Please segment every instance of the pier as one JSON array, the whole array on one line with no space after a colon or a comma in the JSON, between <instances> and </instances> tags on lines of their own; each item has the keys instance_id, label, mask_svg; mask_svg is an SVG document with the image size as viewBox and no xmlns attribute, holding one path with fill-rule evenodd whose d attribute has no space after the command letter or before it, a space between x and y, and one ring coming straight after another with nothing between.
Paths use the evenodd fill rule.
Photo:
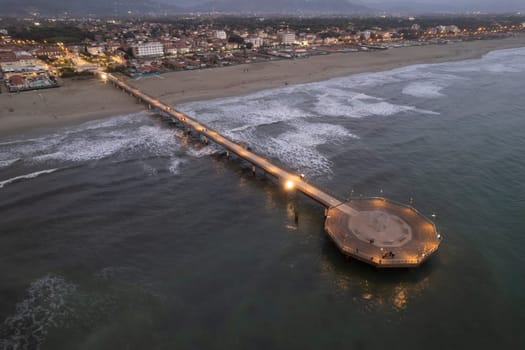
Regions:
<instances>
[{"instance_id":1,"label":"pier","mask_svg":"<svg viewBox=\"0 0 525 350\"><path fill-rule=\"evenodd\" d=\"M202 137L205 143L213 142L224 148L228 155L232 153L251 164L254 175L257 168L271 175L288 190L302 193L325 207L325 230L341 252L348 257L352 257L377 267L411 267L418 266L426 260L437 250L442 239L434 223L411 206L398 203L382 198L351 199L344 201L308 182L301 175L285 169L263 156L236 142L189 116L129 85L112 74L99 72L98 76L104 81L113 85L134 97L150 109L156 109L187 129L192 130Z\"/></svg>"}]
</instances>

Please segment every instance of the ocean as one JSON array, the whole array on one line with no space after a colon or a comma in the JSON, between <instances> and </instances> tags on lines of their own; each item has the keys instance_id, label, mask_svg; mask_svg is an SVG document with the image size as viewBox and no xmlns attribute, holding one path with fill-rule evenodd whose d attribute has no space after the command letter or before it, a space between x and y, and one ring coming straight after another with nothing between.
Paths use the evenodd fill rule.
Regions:
<instances>
[{"instance_id":1,"label":"ocean","mask_svg":"<svg viewBox=\"0 0 525 350\"><path fill-rule=\"evenodd\" d=\"M411 66L384 72L359 74L315 83L289 86L236 97L184 104L176 107L288 167L343 198L381 195L406 204L413 197L413 205L425 215L435 214L436 224L444 239L438 252L417 269L381 270L342 256L323 230L323 207L299 194L288 193L261 172L254 177L248 164L226 157L220 147L204 145L163 118L148 112L119 116L56 129L41 129L0 139L0 349L366 349L393 348L416 349L499 348L516 349L525 347L525 184L525 48L492 52L477 60Z\"/></svg>"}]
</instances>

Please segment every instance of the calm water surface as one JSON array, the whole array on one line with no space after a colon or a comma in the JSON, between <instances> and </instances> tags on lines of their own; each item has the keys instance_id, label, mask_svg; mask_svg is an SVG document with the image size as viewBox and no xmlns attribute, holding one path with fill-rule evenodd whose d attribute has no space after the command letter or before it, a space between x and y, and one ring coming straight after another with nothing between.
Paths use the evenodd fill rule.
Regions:
<instances>
[{"instance_id":1,"label":"calm water surface","mask_svg":"<svg viewBox=\"0 0 525 350\"><path fill-rule=\"evenodd\" d=\"M219 148L205 147L160 118L142 112L60 129L42 130L0 139L0 349L301 349L449 348L520 348L525 346L525 271L525 99L525 48L494 52L479 60L409 67L381 73L363 74L232 98L187 104L180 108L238 140L302 173L340 196L380 194L406 203L413 196L415 206L427 215L435 213L438 226L445 238L439 252L421 268L398 271L381 271L355 261L346 261L323 232L323 208L303 196L284 193L280 187L260 174L253 179L247 164L226 159ZM293 220L296 208L301 215L297 226Z\"/></svg>"}]
</instances>

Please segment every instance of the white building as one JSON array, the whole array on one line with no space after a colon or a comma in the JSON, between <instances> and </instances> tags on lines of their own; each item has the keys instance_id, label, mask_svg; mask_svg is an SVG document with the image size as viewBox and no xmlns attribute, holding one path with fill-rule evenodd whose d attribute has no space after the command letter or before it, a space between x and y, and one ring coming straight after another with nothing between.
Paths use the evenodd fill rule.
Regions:
<instances>
[{"instance_id":1,"label":"white building","mask_svg":"<svg viewBox=\"0 0 525 350\"><path fill-rule=\"evenodd\" d=\"M445 34L452 33L457 34L462 31L455 25L444 26L440 25L435 28L437 32L437 33L441 33Z\"/></svg>"},{"instance_id":2,"label":"white building","mask_svg":"<svg viewBox=\"0 0 525 350\"><path fill-rule=\"evenodd\" d=\"M139 44L132 46L133 54L136 57L146 57L163 56L164 52L164 48L162 43L158 42L149 42L147 43Z\"/></svg>"},{"instance_id":3,"label":"white building","mask_svg":"<svg viewBox=\"0 0 525 350\"><path fill-rule=\"evenodd\" d=\"M93 46L87 46L86 49L87 53L88 53L91 55L96 56L101 54L105 52L105 48L102 46L95 45Z\"/></svg>"},{"instance_id":4,"label":"white building","mask_svg":"<svg viewBox=\"0 0 525 350\"><path fill-rule=\"evenodd\" d=\"M296 37L294 32L291 32L287 31L285 32L281 32L279 33L279 37L281 44L286 45L293 45L295 42Z\"/></svg>"},{"instance_id":5,"label":"white building","mask_svg":"<svg viewBox=\"0 0 525 350\"><path fill-rule=\"evenodd\" d=\"M254 48L256 48L260 47L264 45L264 39L259 37L248 37L245 39L245 43L250 43L252 44Z\"/></svg>"},{"instance_id":6,"label":"white building","mask_svg":"<svg viewBox=\"0 0 525 350\"><path fill-rule=\"evenodd\" d=\"M362 39L367 40L371 38L372 32L368 30L364 30L366 31L362 31L358 32L358 33Z\"/></svg>"},{"instance_id":7,"label":"white building","mask_svg":"<svg viewBox=\"0 0 525 350\"><path fill-rule=\"evenodd\" d=\"M225 40L227 39L227 35L225 31L223 30L216 30L215 35L216 38L221 40Z\"/></svg>"}]
</instances>

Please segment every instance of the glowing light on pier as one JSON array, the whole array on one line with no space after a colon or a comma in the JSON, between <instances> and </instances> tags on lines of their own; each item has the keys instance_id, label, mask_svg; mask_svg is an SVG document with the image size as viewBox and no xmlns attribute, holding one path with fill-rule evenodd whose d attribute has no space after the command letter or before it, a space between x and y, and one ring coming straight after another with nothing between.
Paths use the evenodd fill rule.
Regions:
<instances>
[{"instance_id":1,"label":"glowing light on pier","mask_svg":"<svg viewBox=\"0 0 525 350\"><path fill-rule=\"evenodd\" d=\"M295 185L295 183L293 181L289 180L287 182L286 180L284 187L285 185L285 189L289 191L294 189Z\"/></svg>"}]
</instances>

